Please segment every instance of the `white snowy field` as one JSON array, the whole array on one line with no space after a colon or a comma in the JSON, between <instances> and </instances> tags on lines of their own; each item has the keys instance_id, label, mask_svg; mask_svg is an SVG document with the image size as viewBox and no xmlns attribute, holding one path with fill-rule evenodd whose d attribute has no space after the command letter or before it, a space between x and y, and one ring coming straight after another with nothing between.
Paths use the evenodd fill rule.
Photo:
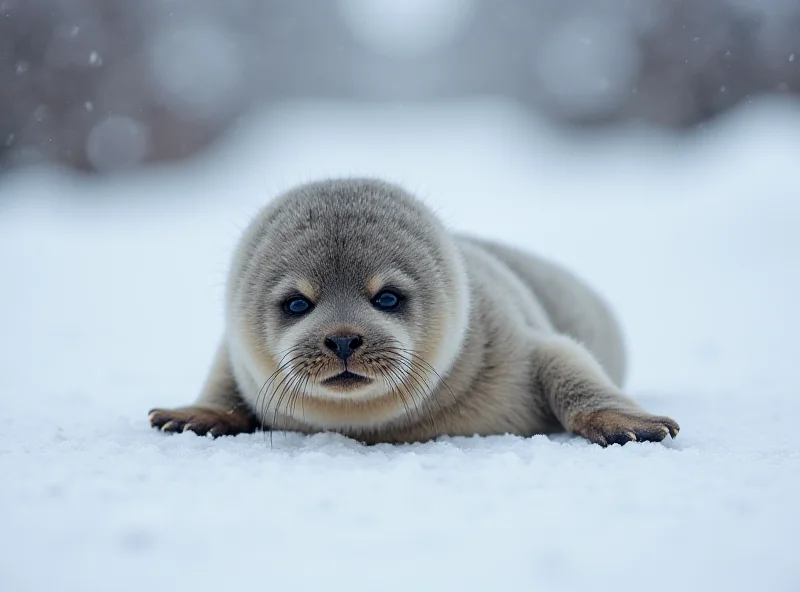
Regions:
<instances>
[{"instance_id":1,"label":"white snowy field","mask_svg":"<svg viewBox=\"0 0 800 592\"><path fill-rule=\"evenodd\" d=\"M298 104L245 122L229 143L194 164L106 181L90 181L55 172L29 171L0 182L0 591L248 590L751 590L800 591L800 375L798 367L800 324L800 112L778 105L756 106L693 139L679 139L633 131L581 140L557 135L507 107L485 103L413 109L372 109ZM444 439L423 445L365 447L336 435L276 434L271 445L263 434L217 439L165 435L147 427L150 407L186 404L195 398L221 329L221 293L230 250L250 215L283 187L329 174L377 174L416 190L455 229L475 232L544 253L580 272L612 302L625 327L631 353L630 393L654 412L671 415L682 425L678 439L661 444L637 443L603 449L573 437Z\"/></svg>"}]
</instances>

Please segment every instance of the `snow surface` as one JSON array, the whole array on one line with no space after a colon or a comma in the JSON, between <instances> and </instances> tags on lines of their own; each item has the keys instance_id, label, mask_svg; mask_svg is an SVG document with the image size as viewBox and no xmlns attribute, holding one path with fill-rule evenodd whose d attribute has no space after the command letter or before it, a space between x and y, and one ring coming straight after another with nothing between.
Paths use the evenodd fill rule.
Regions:
<instances>
[{"instance_id":1,"label":"snow surface","mask_svg":"<svg viewBox=\"0 0 800 592\"><path fill-rule=\"evenodd\" d=\"M0 515L0 591L253 590L800 590L797 532L800 528L800 377L798 371L800 224L800 113L784 105L756 105L690 139L634 130L581 139L558 134L507 106L487 102L390 109L297 103L246 121L228 143L192 164L98 182L40 169L0 180ZM448 439L422 445L365 447L336 435L275 434L272 447L263 434L218 439L164 435L147 427L148 408L190 403L197 394L221 329L221 293L230 250L250 215L280 189L328 174L376 174L404 184L431 204L451 227L508 241L554 257L581 273L614 303L632 348L629 392L654 412L672 415L683 427L676 441L599 448L572 436Z\"/></svg>"}]
</instances>

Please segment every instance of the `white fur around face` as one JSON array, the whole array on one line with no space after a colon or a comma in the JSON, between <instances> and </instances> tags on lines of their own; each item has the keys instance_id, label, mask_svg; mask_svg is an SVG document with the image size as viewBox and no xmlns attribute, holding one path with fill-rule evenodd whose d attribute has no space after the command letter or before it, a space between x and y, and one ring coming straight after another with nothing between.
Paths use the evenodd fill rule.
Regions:
<instances>
[{"instance_id":1,"label":"white fur around face","mask_svg":"<svg viewBox=\"0 0 800 592\"><path fill-rule=\"evenodd\" d=\"M468 276L461 254L454 248L450 248L450 254L454 267L456 282L454 293L454 301L455 313L450 318L445 328L445 336L439 349L429 362L440 376L445 376L450 370L461 352L468 331L471 301Z\"/></svg>"}]
</instances>

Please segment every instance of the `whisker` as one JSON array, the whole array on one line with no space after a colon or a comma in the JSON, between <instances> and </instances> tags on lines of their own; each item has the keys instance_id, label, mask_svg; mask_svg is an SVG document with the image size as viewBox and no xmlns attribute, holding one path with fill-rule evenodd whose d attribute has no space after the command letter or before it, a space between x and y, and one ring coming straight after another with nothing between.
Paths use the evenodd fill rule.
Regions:
<instances>
[{"instance_id":1,"label":"whisker","mask_svg":"<svg viewBox=\"0 0 800 592\"><path fill-rule=\"evenodd\" d=\"M381 366L377 366L378 371L388 388L391 394L395 395L400 399L405 411L406 418L410 421L412 420L412 414L407 401L400 391L396 389L396 386L387 371Z\"/></svg>"},{"instance_id":2,"label":"whisker","mask_svg":"<svg viewBox=\"0 0 800 592\"><path fill-rule=\"evenodd\" d=\"M273 442L273 433L276 422L276 415L287 387L290 382L297 373L302 370L307 362L303 361L288 373L281 377L279 381L273 387L273 393L263 407L262 412L262 423L266 424L270 408L275 397L280 393L275 409L272 420L269 425L270 427L270 441L271 447ZM303 356L302 355L295 359Z\"/></svg>"},{"instance_id":3,"label":"whisker","mask_svg":"<svg viewBox=\"0 0 800 592\"><path fill-rule=\"evenodd\" d=\"M461 407L460 402L448 384L435 368L420 356L405 348L399 340L393 339L388 340L399 345L386 348L387 351L398 351L408 355L412 363L416 364L429 371L436 376L438 380L450 394L457 409L459 414L461 414Z\"/></svg>"},{"instance_id":4,"label":"whisker","mask_svg":"<svg viewBox=\"0 0 800 592\"><path fill-rule=\"evenodd\" d=\"M458 413L462 413L461 403L450 386L433 366L419 355L407 348L397 339L389 338L373 345L362 360L386 386L387 391L401 403L406 419L412 423L420 420L431 425L434 432L439 433L438 423L440 419L444 422L445 429L449 430L448 407L454 406ZM269 431L271 448L279 417L283 416L281 428L285 435L291 422L297 415L299 403L303 423L306 423L306 398L314 392L310 390L327 366L315 349L302 344L290 347L279 353L280 358L276 369L264 382L256 395L255 410L265 431ZM445 389L453 400L445 406L442 395Z\"/></svg>"},{"instance_id":5,"label":"whisker","mask_svg":"<svg viewBox=\"0 0 800 592\"><path fill-rule=\"evenodd\" d=\"M421 415L420 411L419 402L414 392L409 389L403 375L393 365L389 365L386 370L393 379L399 393L402 386L407 388L404 389L410 398L414 406L417 415ZM421 398L424 404L425 397L423 393ZM391 362L391 359L387 357Z\"/></svg>"},{"instance_id":6,"label":"whisker","mask_svg":"<svg viewBox=\"0 0 800 592\"><path fill-rule=\"evenodd\" d=\"M434 417L433 410L427 397L417 376L410 374L405 377L402 376L399 369L393 367L390 371L400 384L405 387L407 392L414 402L418 413L419 413L419 407L417 404L417 397L414 396L414 393L419 394L419 398L432 424L434 431L438 433L438 426ZM409 378L413 379L413 383L410 379Z\"/></svg>"},{"instance_id":7,"label":"whisker","mask_svg":"<svg viewBox=\"0 0 800 592\"><path fill-rule=\"evenodd\" d=\"M301 415L304 423L306 421L305 414L305 399L307 388L310 384L316 384L320 374L324 368L324 365L319 365L318 363L318 367L314 370L313 374L309 374L309 378L303 386L302 391L300 395L301 411ZM292 412L294 415L294 407Z\"/></svg>"},{"instance_id":8,"label":"whisker","mask_svg":"<svg viewBox=\"0 0 800 592\"><path fill-rule=\"evenodd\" d=\"M271 384L273 391L271 396L267 400L265 395L264 403L261 408L260 413L260 418L263 426L269 426L270 432L274 427L274 423L268 423L267 418L269 413L269 409L276 395L281 392L281 388L292 375L292 372L282 375L277 383Z\"/></svg>"},{"instance_id":9,"label":"whisker","mask_svg":"<svg viewBox=\"0 0 800 592\"><path fill-rule=\"evenodd\" d=\"M407 418L412 422L414 415L412 412L402 388L403 384L401 378L394 373L391 366L387 365L384 369L384 374L390 379L391 391L397 395L400 398L405 410ZM419 412L418 404L412 393L408 392L408 395L411 399L417 412Z\"/></svg>"},{"instance_id":10,"label":"whisker","mask_svg":"<svg viewBox=\"0 0 800 592\"><path fill-rule=\"evenodd\" d=\"M269 384L286 366L291 364L298 357L294 357L284 363L286 357L295 351L299 349L300 346L294 346L288 350L278 363L276 371L269 376L259 390L256 397L255 406L257 410L258 406L258 403L263 393L266 394Z\"/></svg>"},{"instance_id":11,"label":"whisker","mask_svg":"<svg viewBox=\"0 0 800 592\"><path fill-rule=\"evenodd\" d=\"M297 360L301 360L306 356L302 353L296 356L295 356L280 367L273 375L268 382L270 386L274 386L273 393L269 400L265 400L265 404L262 410L262 414L266 414L277 392L277 390L291 374L291 372L282 376L277 384L272 385L273 382L280 377L278 375L289 367ZM264 419L266 419L265 415ZM266 398L266 391L265 396Z\"/></svg>"},{"instance_id":12,"label":"whisker","mask_svg":"<svg viewBox=\"0 0 800 592\"><path fill-rule=\"evenodd\" d=\"M293 362L302 357L302 355L298 355L283 363L267 379L259 390L256 398L255 411L257 412L262 429L266 429L266 416L267 410L272 400L267 401L266 396L272 383L277 379L286 368L290 367ZM262 398L263 404L259 405L258 400Z\"/></svg>"},{"instance_id":13,"label":"whisker","mask_svg":"<svg viewBox=\"0 0 800 592\"><path fill-rule=\"evenodd\" d=\"M288 416L294 419L295 413L295 408L297 399L301 392L304 392L308 383L311 378L311 374L307 366L301 380L294 387L285 407L284 425L284 429L286 429L286 421Z\"/></svg>"},{"instance_id":14,"label":"whisker","mask_svg":"<svg viewBox=\"0 0 800 592\"><path fill-rule=\"evenodd\" d=\"M440 391L438 385L428 382L430 376L425 367L415 360L416 359L411 358L412 373L413 372L415 376L421 376L425 382L429 387L429 392L438 407L447 428L449 429L449 424L447 419L447 415L444 411L444 407L441 402L439 397ZM458 403L456 400L457 407L459 410Z\"/></svg>"},{"instance_id":15,"label":"whisker","mask_svg":"<svg viewBox=\"0 0 800 592\"><path fill-rule=\"evenodd\" d=\"M272 421L273 425L277 422L277 418L282 402L291 388L296 384L298 380L302 378L301 372L305 367L306 362L303 362L291 372L288 379L283 383L284 385L275 407ZM284 413L284 433L286 430L286 422L287 418Z\"/></svg>"}]
</instances>

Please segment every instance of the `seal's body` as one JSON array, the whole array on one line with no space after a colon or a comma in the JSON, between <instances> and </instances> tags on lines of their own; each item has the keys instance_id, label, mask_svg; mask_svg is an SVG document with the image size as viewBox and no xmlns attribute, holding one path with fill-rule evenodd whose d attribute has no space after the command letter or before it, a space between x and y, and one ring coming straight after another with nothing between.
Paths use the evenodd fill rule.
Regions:
<instances>
[{"instance_id":1,"label":"seal's body","mask_svg":"<svg viewBox=\"0 0 800 592\"><path fill-rule=\"evenodd\" d=\"M263 210L248 227L234 255L226 293L226 330L200 398L193 407L151 410L151 424L167 432L188 431L215 436L265 429L289 429L303 432L336 431L368 443L425 441L443 435L537 434L570 431L602 445L638 440L660 440L680 429L672 419L650 415L620 392L625 372L624 344L617 323L605 302L578 278L551 262L492 242L448 233L426 207L399 187L371 178L314 182L289 191Z\"/></svg>"}]
</instances>

